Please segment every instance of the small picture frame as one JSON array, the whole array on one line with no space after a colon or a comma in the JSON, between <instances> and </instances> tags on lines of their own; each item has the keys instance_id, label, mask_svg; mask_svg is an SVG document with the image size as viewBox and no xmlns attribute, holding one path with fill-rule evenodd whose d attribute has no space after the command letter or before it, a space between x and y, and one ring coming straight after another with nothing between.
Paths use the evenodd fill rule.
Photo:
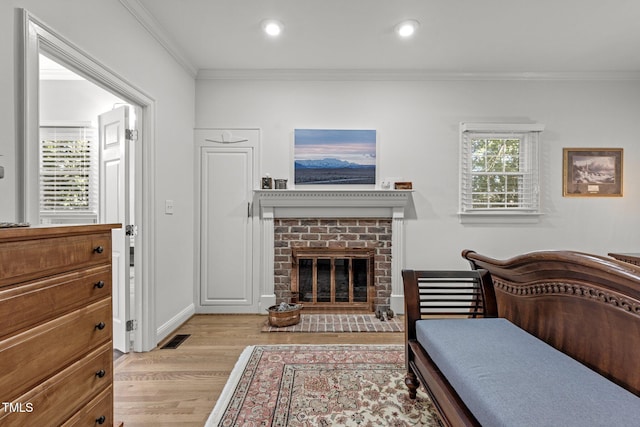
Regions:
<instances>
[{"instance_id":1,"label":"small picture frame","mask_svg":"<svg viewBox=\"0 0 640 427\"><path fill-rule=\"evenodd\" d=\"M623 148L563 148L563 197L622 197L623 193Z\"/></svg>"}]
</instances>

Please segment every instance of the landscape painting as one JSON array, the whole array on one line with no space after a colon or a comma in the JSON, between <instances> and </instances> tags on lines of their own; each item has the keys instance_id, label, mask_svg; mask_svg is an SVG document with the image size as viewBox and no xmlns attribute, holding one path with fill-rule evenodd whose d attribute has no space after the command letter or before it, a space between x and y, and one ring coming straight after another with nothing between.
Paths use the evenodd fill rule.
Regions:
<instances>
[{"instance_id":1,"label":"landscape painting","mask_svg":"<svg viewBox=\"0 0 640 427\"><path fill-rule=\"evenodd\" d=\"M376 130L370 130L294 129L294 182L301 185L310 184L323 184L327 185L340 184L357 185L355 184L376 185Z\"/></svg>"}]
</instances>

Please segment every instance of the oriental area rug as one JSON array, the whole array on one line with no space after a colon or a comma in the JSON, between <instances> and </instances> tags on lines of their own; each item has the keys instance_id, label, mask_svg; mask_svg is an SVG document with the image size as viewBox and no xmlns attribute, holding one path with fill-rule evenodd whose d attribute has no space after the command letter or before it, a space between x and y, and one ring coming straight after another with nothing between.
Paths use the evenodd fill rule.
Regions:
<instances>
[{"instance_id":1,"label":"oriental area rug","mask_svg":"<svg viewBox=\"0 0 640 427\"><path fill-rule=\"evenodd\" d=\"M400 345L274 345L270 346L250 346L244 350L207 422L205 427L224 426L288 426L292 427L331 426L416 426L441 427L441 422L431 401L423 390L418 390L418 397L414 400L409 399L404 379L406 373L404 347Z\"/></svg>"},{"instance_id":2,"label":"oriental area rug","mask_svg":"<svg viewBox=\"0 0 640 427\"><path fill-rule=\"evenodd\" d=\"M391 318L387 318L383 321L379 319L373 314L308 314L302 313L298 324L290 326L276 327L270 325L267 319L262 328L262 332L404 332L404 318L395 317Z\"/></svg>"}]
</instances>

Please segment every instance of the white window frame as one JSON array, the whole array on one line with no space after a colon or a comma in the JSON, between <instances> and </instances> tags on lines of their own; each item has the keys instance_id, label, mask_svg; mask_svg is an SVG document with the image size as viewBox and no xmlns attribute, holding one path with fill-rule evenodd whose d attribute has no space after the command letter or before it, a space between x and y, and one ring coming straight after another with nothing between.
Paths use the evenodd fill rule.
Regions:
<instances>
[{"instance_id":1,"label":"white window frame","mask_svg":"<svg viewBox=\"0 0 640 427\"><path fill-rule=\"evenodd\" d=\"M54 122L41 124L38 150L39 164L39 207L40 223L47 224L86 223L97 223L98 217L98 139L97 129L91 126L90 122ZM47 169L43 161L43 141L45 136L55 135L58 131L62 138L80 137L89 141L89 152L84 164L90 177L87 186L88 199L86 208L79 206L75 207L71 206L67 208L59 207L47 207L43 206L44 189L43 174L53 172ZM49 187L49 191L55 191L56 183Z\"/></svg>"},{"instance_id":2,"label":"white window frame","mask_svg":"<svg viewBox=\"0 0 640 427\"><path fill-rule=\"evenodd\" d=\"M460 178L459 209L458 213L461 223L537 223L541 214L540 201L540 172L539 157L540 135L545 125L539 124L460 123ZM472 177L485 172L472 172L472 158L473 154L472 141L479 138L514 139L521 140L519 156L520 168L519 175L523 182L518 187L520 191L519 197L521 201L517 206L489 207L481 207L473 206L472 183Z\"/></svg>"}]
</instances>

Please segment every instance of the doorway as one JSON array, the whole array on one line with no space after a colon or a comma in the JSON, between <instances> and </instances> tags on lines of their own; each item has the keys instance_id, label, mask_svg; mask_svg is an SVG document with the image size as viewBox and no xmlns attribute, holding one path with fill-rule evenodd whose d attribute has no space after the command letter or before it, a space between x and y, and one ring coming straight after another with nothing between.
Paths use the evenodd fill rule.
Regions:
<instances>
[{"instance_id":1,"label":"doorway","mask_svg":"<svg viewBox=\"0 0 640 427\"><path fill-rule=\"evenodd\" d=\"M127 138L126 129L135 129L135 106L127 104L124 100L103 89L41 53L39 57L39 94L40 130L38 143L39 167L39 197L38 224L57 225L72 224L121 223L125 226L131 224L135 214L135 194L130 177L135 176L135 141ZM118 354L129 352L135 337L132 331L127 330L127 321L135 318L134 306L135 296L131 291L135 289L135 232L126 233L124 227L112 230L113 288L112 292L113 318L113 347Z\"/></svg>"},{"instance_id":2,"label":"doorway","mask_svg":"<svg viewBox=\"0 0 640 427\"><path fill-rule=\"evenodd\" d=\"M126 138L125 130L135 128L135 107L73 72L52 59L40 53L39 58L40 79L39 106L40 115L39 162L39 197L38 224L56 225L63 224L122 223L123 228L113 230L113 349L120 353L128 353L134 341L134 335L127 328L127 321L134 318L135 314L131 309L135 299L131 292L135 287L135 232L126 233L124 227L132 223L129 219L135 218L135 195L129 177L135 175L135 152L131 147L136 142Z\"/></svg>"},{"instance_id":3,"label":"doorway","mask_svg":"<svg viewBox=\"0 0 640 427\"><path fill-rule=\"evenodd\" d=\"M21 162L23 180L19 183L22 197L18 212L18 219L35 224L40 223L40 189L39 147L41 94L40 85L40 54L44 55L67 70L76 74L100 89L109 93L123 103L132 105L137 119L138 138L132 158L132 197L125 200L133 219L131 225L144 224L144 233L139 226L133 253L133 288L130 294L125 293L136 318L125 318L125 326L132 327L133 351L148 351L156 347L154 294L152 286L154 275L154 238L153 233L154 219L150 209L154 204L151 178L155 169L154 160L153 130L155 111L154 101L67 41L23 9L24 52L22 66L21 96L23 116Z\"/></svg>"}]
</instances>

